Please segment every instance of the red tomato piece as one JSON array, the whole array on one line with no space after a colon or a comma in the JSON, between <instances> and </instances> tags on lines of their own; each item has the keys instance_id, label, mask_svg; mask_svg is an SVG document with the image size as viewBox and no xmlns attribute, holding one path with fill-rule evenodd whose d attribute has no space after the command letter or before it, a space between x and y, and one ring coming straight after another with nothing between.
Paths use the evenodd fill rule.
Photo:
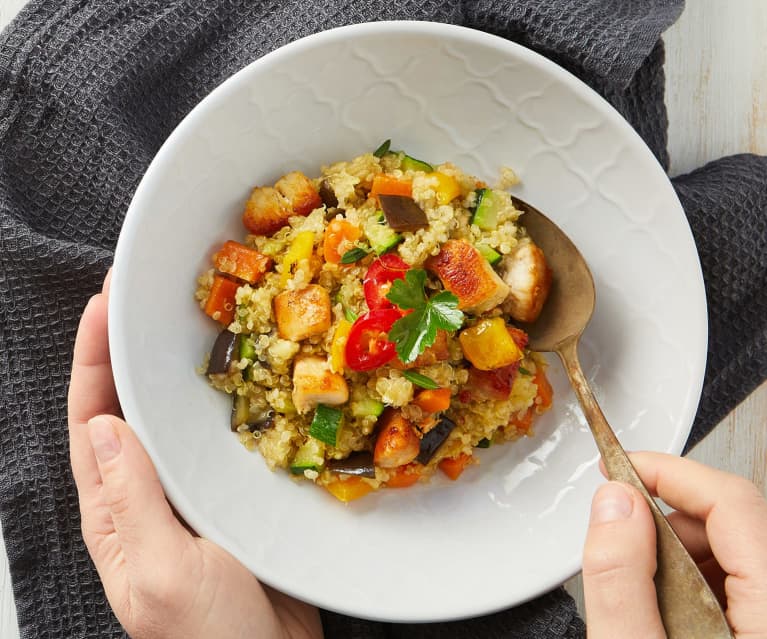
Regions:
<instances>
[{"instance_id":1,"label":"red tomato piece","mask_svg":"<svg viewBox=\"0 0 767 639\"><path fill-rule=\"evenodd\" d=\"M403 316L398 309L391 308L387 309L377 309L364 314L355 321L350 330L345 348L346 361L349 368L358 371L365 371L374 369L384 365L394 358L396 354L394 343L388 340L388 333L392 325Z\"/></svg>"},{"instance_id":2,"label":"red tomato piece","mask_svg":"<svg viewBox=\"0 0 767 639\"><path fill-rule=\"evenodd\" d=\"M371 264L363 280L364 295L369 309L373 310L394 308L396 306L386 298L393 282L397 279L404 279L406 273L411 267L396 254L385 254Z\"/></svg>"}]
</instances>

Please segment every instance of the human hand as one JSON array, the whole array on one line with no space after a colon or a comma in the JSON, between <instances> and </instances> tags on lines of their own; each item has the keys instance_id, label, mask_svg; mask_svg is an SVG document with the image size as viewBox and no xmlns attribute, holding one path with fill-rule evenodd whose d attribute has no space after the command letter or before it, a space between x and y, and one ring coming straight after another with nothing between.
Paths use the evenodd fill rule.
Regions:
<instances>
[{"instance_id":1,"label":"human hand","mask_svg":"<svg viewBox=\"0 0 767 639\"><path fill-rule=\"evenodd\" d=\"M174 517L152 463L130 427L119 417L120 409L114 385L107 340L108 273L102 293L91 298L83 314L76 339L68 401L71 464L79 495L83 537L117 618L133 639L246 638L313 639L323 637L318 610L262 585L233 556L211 542L193 535Z\"/></svg>"},{"instance_id":2,"label":"human hand","mask_svg":"<svg viewBox=\"0 0 767 639\"><path fill-rule=\"evenodd\" d=\"M740 477L711 468L690 460L659 453L634 453L629 457L650 493L661 498L676 511L667 518L725 608L728 621L739 639L767 639L767 503L754 484ZM666 637L658 609L653 578L656 568L655 526L647 504L635 488L618 482L610 482L598 489L594 498L583 558L583 578L588 634L589 638L653 639Z\"/></svg>"}]
</instances>

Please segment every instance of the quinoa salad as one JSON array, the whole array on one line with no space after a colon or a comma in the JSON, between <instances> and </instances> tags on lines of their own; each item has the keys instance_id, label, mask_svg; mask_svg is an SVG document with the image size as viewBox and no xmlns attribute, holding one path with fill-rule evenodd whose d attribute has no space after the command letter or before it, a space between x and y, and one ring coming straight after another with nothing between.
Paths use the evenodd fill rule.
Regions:
<instances>
[{"instance_id":1,"label":"quinoa salad","mask_svg":"<svg viewBox=\"0 0 767 639\"><path fill-rule=\"evenodd\" d=\"M294 170L271 185L254 188L241 216L248 235L215 248L211 269L199 276L196 297L202 309L221 330L200 370L214 388L232 395L231 429L248 450L259 450L270 469L285 469L296 478L311 481L345 503L382 488L406 488L439 472L454 480L478 461L477 450L532 435L535 418L551 407L552 394L543 357L527 348L528 337L521 326L538 318L552 282L543 252L528 237L507 190L517 181L513 171L504 167L495 189L448 162L433 165L392 149L388 140L374 152L324 167L316 178Z\"/></svg>"}]
</instances>

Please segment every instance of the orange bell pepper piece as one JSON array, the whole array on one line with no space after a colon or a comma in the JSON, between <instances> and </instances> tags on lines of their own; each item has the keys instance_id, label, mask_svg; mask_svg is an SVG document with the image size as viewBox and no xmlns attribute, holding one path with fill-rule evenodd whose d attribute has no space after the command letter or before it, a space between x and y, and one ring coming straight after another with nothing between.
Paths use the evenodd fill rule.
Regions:
<instances>
[{"instance_id":1,"label":"orange bell pepper piece","mask_svg":"<svg viewBox=\"0 0 767 639\"><path fill-rule=\"evenodd\" d=\"M236 277L251 284L257 283L271 267L273 262L272 258L261 253L256 250L235 241L227 241L213 257L213 263L219 271Z\"/></svg>"},{"instance_id":2,"label":"orange bell pepper piece","mask_svg":"<svg viewBox=\"0 0 767 639\"><path fill-rule=\"evenodd\" d=\"M450 388L440 388L438 389L428 389L420 391L413 401L413 403L421 408L424 412L431 413L437 413L446 410L450 407L451 393Z\"/></svg>"},{"instance_id":3,"label":"orange bell pepper piece","mask_svg":"<svg viewBox=\"0 0 767 639\"><path fill-rule=\"evenodd\" d=\"M370 194L373 197L377 198L378 195L398 195L412 197L412 180L405 178L398 178L394 176L383 174L379 174L374 177Z\"/></svg>"},{"instance_id":4,"label":"orange bell pepper piece","mask_svg":"<svg viewBox=\"0 0 767 639\"><path fill-rule=\"evenodd\" d=\"M390 476L385 485L389 488L404 488L409 487L417 483L422 473L422 466L415 464L408 464L397 468L390 470Z\"/></svg>"},{"instance_id":5,"label":"orange bell pepper piece","mask_svg":"<svg viewBox=\"0 0 767 639\"><path fill-rule=\"evenodd\" d=\"M324 257L326 262L335 264L339 263L345 252L351 248L351 244L360 238L362 233L358 227L345 220L339 219L334 219L329 223L324 235L323 248ZM350 248L341 248L344 244Z\"/></svg>"},{"instance_id":6,"label":"orange bell pepper piece","mask_svg":"<svg viewBox=\"0 0 767 639\"><path fill-rule=\"evenodd\" d=\"M204 309L205 313L225 326L227 326L233 321L236 305L236 293L239 287L238 283L224 276L215 275Z\"/></svg>"},{"instance_id":7,"label":"orange bell pepper piece","mask_svg":"<svg viewBox=\"0 0 767 639\"><path fill-rule=\"evenodd\" d=\"M463 453L455 457L441 459L438 466L443 473L448 476L451 480L456 481L472 460L472 455Z\"/></svg>"},{"instance_id":8,"label":"orange bell pepper piece","mask_svg":"<svg viewBox=\"0 0 767 639\"><path fill-rule=\"evenodd\" d=\"M509 424L514 426L517 430L529 435L531 429L534 413L534 409L531 407L524 412L521 416L515 415L510 419Z\"/></svg>"},{"instance_id":9,"label":"orange bell pepper piece","mask_svg":"<svg viewBox=\"0 0 767 639\"><path fill-rule=\"evenodd\" d=\"M553 389L546 376L544 368L539 365L534 376L533 381L538 386L537 397L541 401L536 404L536 410L539 414L544 412L551 407L553 399Z\"/></svg>"}]
</instances>

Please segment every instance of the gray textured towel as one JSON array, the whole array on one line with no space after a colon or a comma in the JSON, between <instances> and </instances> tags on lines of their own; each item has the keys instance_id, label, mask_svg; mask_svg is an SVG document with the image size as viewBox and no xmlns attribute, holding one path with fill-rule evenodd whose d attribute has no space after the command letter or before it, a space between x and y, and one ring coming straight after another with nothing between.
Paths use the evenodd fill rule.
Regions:
<instances>
[{"instance_id":1,"label":"gray textured towel","mask_svg":"<svg viewBox=\"0 0 767 639\"><path fill-rule=\"evenodd\" d=\"M248 62L297 37L342 24L383 19L417 19L452 22L486 30L531 46L572 70L608 98L639 131L663 165L667 165L661 33L680 13L683 0L355 0L331 1L33 0L0 36L0 401L0 509L23 638L121 637L122 631L111 613L79 533L79 513L67 455L65 397L76 323L88 297L100 288L131 196L150 160L178 121L212 88ZM696 441L767 375L766 243L767 163L764 158L741 156L717 162L675 182L700 246L711 310L710 360L701 408L691 441ZM455 637L577 637L584 632L571 599L560 589L523 606L478 620L418 626L377 624L326 613L323 618L328 638Z\"/></svg>"}]
</instances>

